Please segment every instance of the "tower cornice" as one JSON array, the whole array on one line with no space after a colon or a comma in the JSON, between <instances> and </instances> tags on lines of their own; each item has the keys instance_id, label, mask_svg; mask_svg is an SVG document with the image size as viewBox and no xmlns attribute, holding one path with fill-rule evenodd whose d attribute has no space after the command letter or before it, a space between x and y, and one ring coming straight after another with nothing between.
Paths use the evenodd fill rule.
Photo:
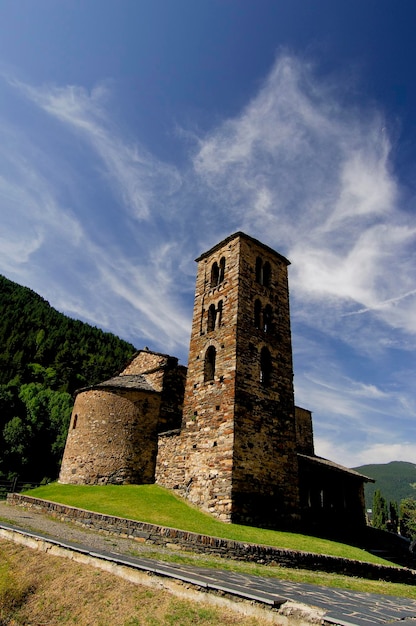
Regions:
<instances>
[{"instance_id":1,"label":"tower cornice","mask_svg":"<svg viewBox=\"0 0 416 626\"><path fill-rule=\"evenodd\" d=\"M237 238L241 238L251 242L260 248L277 257L287 265L290 265L290 261L288 259L272 248L263 243L249 235L241 231L238 231L233 234L227 237L207 251L201 254L195 261L198 262L212 255L216 251L220 249L225 245L231 241Z\"/></svg>"}]
</instances>

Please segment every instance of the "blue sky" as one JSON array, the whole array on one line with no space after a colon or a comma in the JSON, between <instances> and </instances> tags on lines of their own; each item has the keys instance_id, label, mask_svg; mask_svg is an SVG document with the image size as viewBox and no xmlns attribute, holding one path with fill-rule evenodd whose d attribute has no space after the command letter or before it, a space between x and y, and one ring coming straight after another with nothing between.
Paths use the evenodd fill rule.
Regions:
<instances>
[{"instance_id":1,"label":"blue sky","mask_svg":"<svg viewBox=\"0 0 416 626\"><path fill-rule=\"evenodd\" d=\"M176 355L186 365L189 340L197 256L234 231L244 230L289 258L296 403L313 411L316 453L349 466L373 462L416 461L415 343L416 337L416 82L414 73L416 9L414 0L78 0L1 0L0 11L0 273L38 292L60 311L120 335L131 343Z\"/></svg>"}]
</instances>

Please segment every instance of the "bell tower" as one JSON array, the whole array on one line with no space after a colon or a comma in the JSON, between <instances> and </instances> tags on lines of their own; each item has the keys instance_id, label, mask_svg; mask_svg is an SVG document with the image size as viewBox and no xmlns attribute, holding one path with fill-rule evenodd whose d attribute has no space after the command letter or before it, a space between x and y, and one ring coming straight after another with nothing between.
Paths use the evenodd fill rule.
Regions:
<instances>
[{"instance_id":1,"label":"bell tower","mask_svg":"<svg viewBox=\"0 0 416 626\"><path fill-rule=\"evenodd\" d=\"M270 526L289 524L299 517L299 488L296 441L292 357L287 270L289 262L277 252L239 231L230 236L199 257L182 427L182 435L186 437L185 483L188 499L225 521Z\"/></svg>"}]
</instances>

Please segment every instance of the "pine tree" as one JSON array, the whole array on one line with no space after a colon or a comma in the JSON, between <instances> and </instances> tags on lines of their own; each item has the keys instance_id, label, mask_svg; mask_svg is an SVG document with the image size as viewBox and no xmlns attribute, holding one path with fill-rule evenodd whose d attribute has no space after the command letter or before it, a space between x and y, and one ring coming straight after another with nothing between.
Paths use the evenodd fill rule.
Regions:
<instances>
[{"instance_id":1,"label":"pine tree","mask_svg":"<svg viewBox=\"0 0 416 626\"><path fill-rule=\"evenodd\" d=\"M373 503L373 511L372 526L375 528L386 530L387 526L388 516L388 510L387 503L385 499L381 494L380 490L376 490L374 494Z\"/></svg>"},{"instance_id":2,"label":"pine tree","mask_svg":"<svg viewBox=\"0 0 416 626\"><path fill-rule=\"evenodd\" d=\"M387 528L390 532L398 533L399 523L399 509L397 501L390 501L389 506L389 514L390 514L388 523Z\"/></svg>"}]
</instances>

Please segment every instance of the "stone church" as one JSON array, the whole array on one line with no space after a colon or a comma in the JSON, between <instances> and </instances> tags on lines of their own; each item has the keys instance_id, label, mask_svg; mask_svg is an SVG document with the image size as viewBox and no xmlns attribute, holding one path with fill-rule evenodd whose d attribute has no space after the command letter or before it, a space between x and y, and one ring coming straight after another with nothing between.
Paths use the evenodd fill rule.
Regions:
<instances>
[{"instance_id":1,"label":"stone church","mask_svg":"<svg viewBox=\"0 0 416 626\"><path fill-rule=\"evenodd\" d=\"M188 368L178 365L177 358L145 349L136 353L123 371L112 379L79 391L76 396L59 479L61 483L92 484L142 484L155 482L175 491L195 505L224 521L276 528L358 528L365 525L364 482L370 480L356 472L315 455L311 412L295 406L294 397L287 259L269 247L241 232L236 232L197 258L198 265Z\"/></svg>"}]
</instances>

